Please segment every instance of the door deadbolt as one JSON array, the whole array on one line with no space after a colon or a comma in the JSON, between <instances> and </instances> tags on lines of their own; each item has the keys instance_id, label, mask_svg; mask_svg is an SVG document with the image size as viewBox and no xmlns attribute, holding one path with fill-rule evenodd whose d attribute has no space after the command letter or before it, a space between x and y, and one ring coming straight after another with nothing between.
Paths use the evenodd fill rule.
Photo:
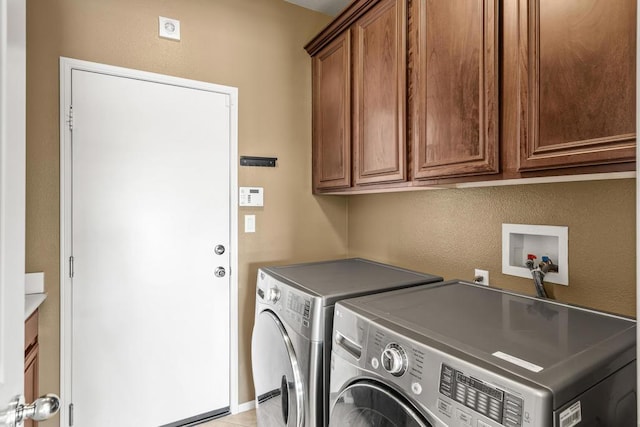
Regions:
<instances>
[{"instance_id":1,"label":"door deadbolt","mask_svg":"<svg viewBox=\"0 0 640 427\"><path fill-rule=\"evenodd\" d=\"M216 245L214 249L215 254L220 255L224 254L225 250L225 247L222 245Z\"/></svg>"},{"instance_id":2,"label":"door deadbolt","mask_svg":"<svg viewBox=\"0 0 640 427\"><path fill-rule=\"evenodd\" d=\"M221 278L225 276L226 275L226 271L224 267L217 267L214 272L215 276L219 278Z\"/></svg>"}]
</instances>

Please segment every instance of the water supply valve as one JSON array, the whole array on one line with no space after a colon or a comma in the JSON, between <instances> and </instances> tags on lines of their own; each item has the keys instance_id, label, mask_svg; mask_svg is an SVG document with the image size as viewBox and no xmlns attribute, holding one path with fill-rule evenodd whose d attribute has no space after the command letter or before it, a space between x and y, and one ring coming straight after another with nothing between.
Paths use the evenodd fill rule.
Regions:
<instances>
[{"instance_id":1,"label":"water supply valve","mask_svg":"<svg viewBox=\"0 0 640 427\"><path fill-rule=\"evenodd\" d=\"M529 267L529 270L533 270L535 267L535 260L538 258L533 254L528 254L527 256L527 260L525 264L528 269Z\"/></svg>"},{"instance_id":2,"label":"water supply valve","mask_svg":"<svg viewBox=\"0 0 640 427\"><path fill-rule=\"evenodd\" d=\"M548 272L553 272L557 273L558 271L558 266L555 264L553 262L548 256L542 256L542 260L539 265L540 269L546 274Z\"/></svg>"}]
</instances>

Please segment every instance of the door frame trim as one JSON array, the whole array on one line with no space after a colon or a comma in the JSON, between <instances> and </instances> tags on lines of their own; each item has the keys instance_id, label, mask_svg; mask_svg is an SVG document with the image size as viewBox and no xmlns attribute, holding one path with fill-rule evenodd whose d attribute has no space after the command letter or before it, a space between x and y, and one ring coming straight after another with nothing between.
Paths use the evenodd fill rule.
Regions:
<instances>
[{"instance_id":1,"label":"door frame trim","mask_svg":"<svg viewBox=\"0 0 640 427\"><path fill-rule=\"evenodd\" d=\"M26 186L26 0L0 0L0 296L0 345L3 349L0 353L0 411L4 410L9 401L18 394L24 394L24 369L15 369L24 365L24 304L25 258L25 234L26 212L25 208Z\"/></svg>"},{"instance_id":2,"label":"door frame trim","mask_svg":"<svg viewBox=\"0 0 640 427\"><path fill-rule=\"evenodd\" d=\"M71 319L72 302L68 260L71 253L71 148L71 133L68 125L69 117L67 109L71 102L71 70L80 70L136 79L189 88L216 92L228 95L230 100L230 113L229 180L230 232L230 335L229 340L230 372L230 412L237 413L239 409L239 368L238 337L239 333L238 304L238 208L237 199L238 165L238 89L233 87L107 65L64 57L60 57L60 178L60 396L61 400L60 417L60 427L68 426L70 395L71 397L71 332L72 324Z\"/></svg>"}]
</instances>

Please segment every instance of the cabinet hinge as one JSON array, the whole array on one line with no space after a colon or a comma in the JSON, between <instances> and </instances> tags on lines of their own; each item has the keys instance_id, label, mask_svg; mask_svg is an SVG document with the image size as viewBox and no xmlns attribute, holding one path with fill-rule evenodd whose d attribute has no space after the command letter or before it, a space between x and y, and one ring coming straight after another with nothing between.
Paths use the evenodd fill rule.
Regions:
<instances>
[{"instance_id":1,"label":"cabinet hinge","mask_svg":"<svg viewBox=\"0 0 640 427\"><path fill-rule=\"evenodd\" d=\"M72 402L70 405L69 403L69 426L73 426L74 422L74 406Z\"/></svg>"},{"instance_id":2,"label":"cabinet hinge","mask_svg":"<svg viewBox=\"0 0 640 427\"><path fill-rule=\"evenodd\" d=\"M71 256L69 258L69 277L72 278L74 277L74 258L75 257Z\"/></svg>"},{"instance_id":3,"label":"cabinet hinge","mask_svg":"<svg viewBox=\"0 0 640 427\"><path fill-rule=\"evenodd\" d=\"M68 123L69 129L71 132L73 129L73 106L71 105L70 104L69 109L67 123Z\"/></svg>"}]
</instances>

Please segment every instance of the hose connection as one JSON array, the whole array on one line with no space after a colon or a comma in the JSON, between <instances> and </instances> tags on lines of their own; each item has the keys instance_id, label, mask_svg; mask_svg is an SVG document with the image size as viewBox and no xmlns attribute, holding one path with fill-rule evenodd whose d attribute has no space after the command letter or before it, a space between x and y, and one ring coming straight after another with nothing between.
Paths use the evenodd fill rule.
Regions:
<instances>
[{"instance_id":1,"label":"hose connection","mask_svg":"<svg viewBox=\"0 0 640 427\"><path fill-rule=\"evenodd\" d=\"M541 261L536 268L535 261L538 258L533 254L528 254L525 264L526 266L531 272L537 296L540 298L549 298L544 288L544 277L549 272L558 272L558 266L547 256L543 256Z\"/></svg>"}]
</instances>

